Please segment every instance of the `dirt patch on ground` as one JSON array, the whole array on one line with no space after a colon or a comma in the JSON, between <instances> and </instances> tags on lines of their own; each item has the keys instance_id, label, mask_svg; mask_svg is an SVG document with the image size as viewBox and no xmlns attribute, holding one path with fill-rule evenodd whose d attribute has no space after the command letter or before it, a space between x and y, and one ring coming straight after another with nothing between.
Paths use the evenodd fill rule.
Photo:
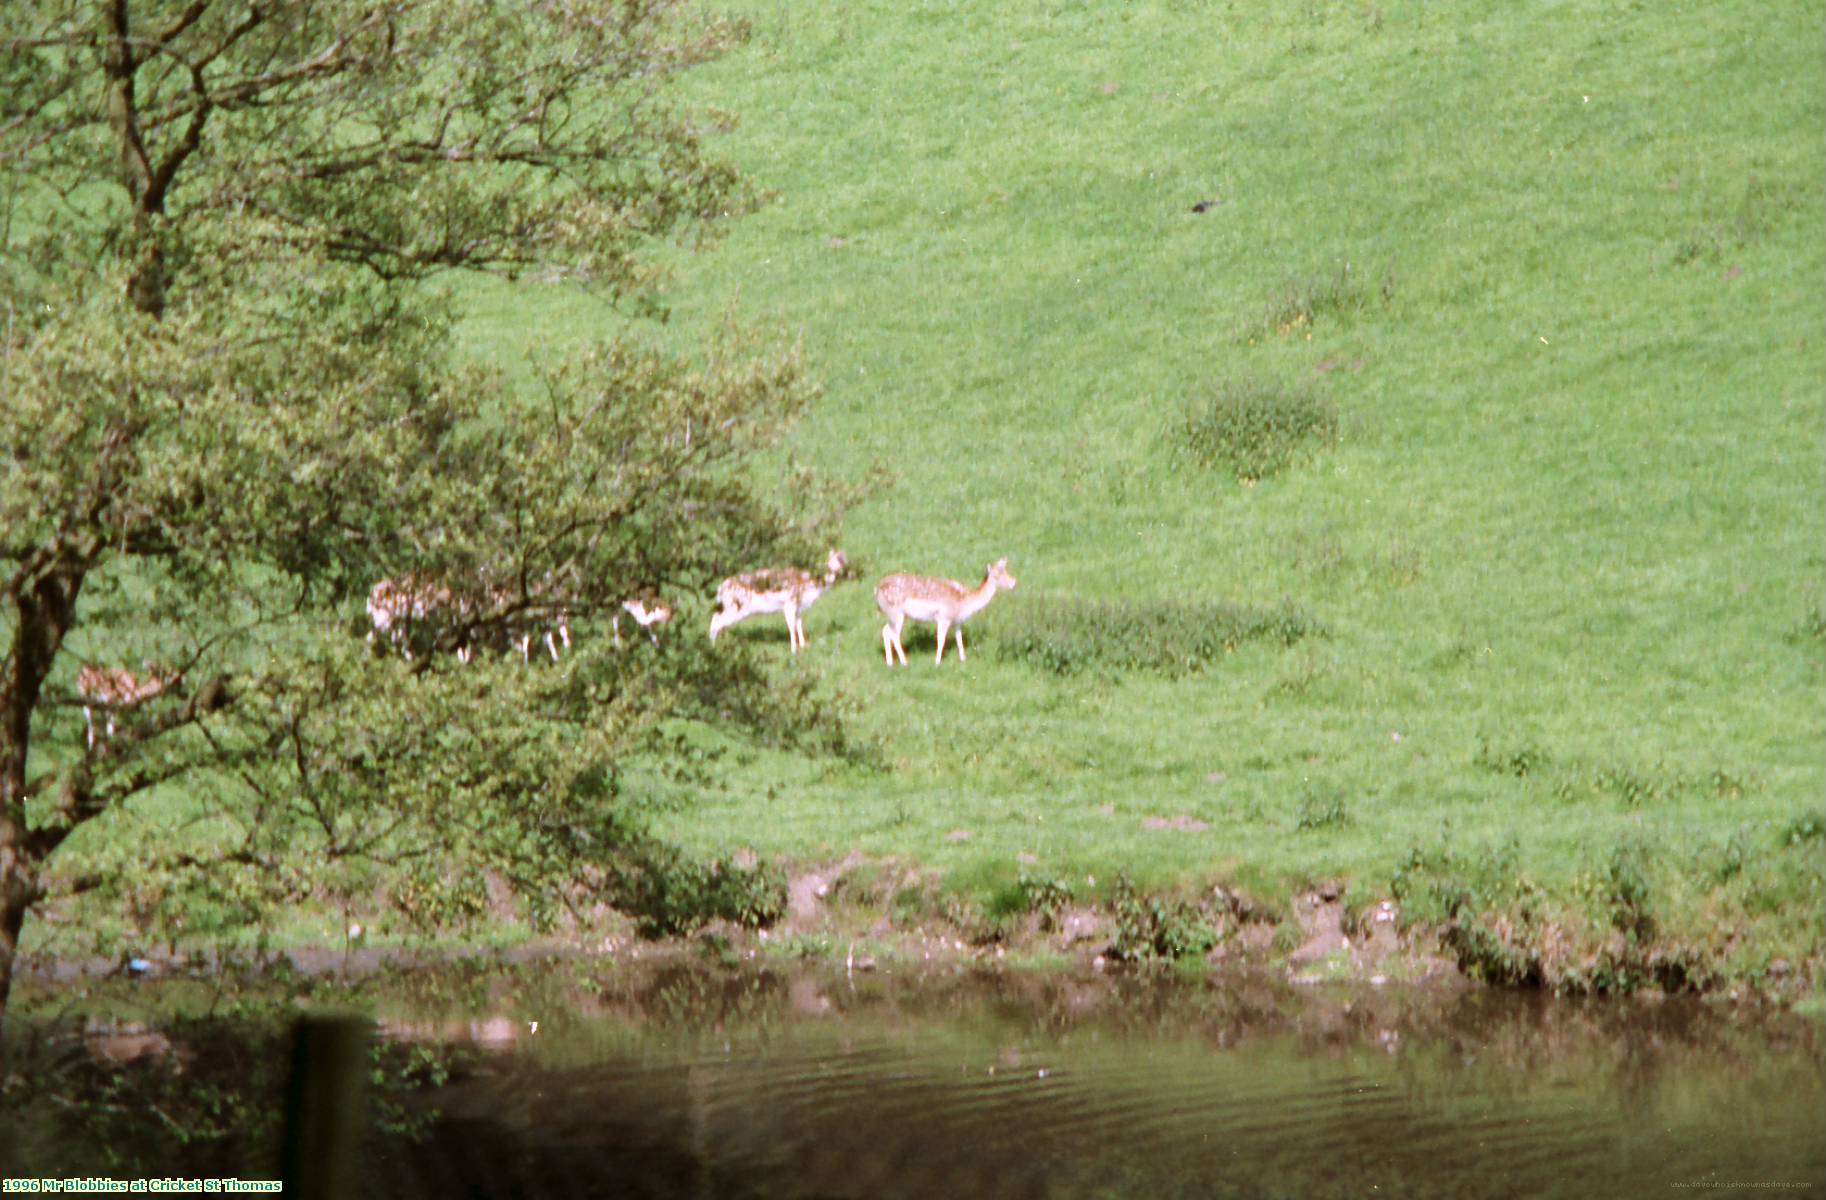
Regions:
<instances>
[{"instance_id":1,"label":"dirt patch on ground","mask_svg":"<svg viewBox=\"0 0 1826 1200\"><path fill-rule=\"evenodd\" d=\"M1199 832L1210 828L1208 823L1190 816L1181 814L1170 818L1154 817L1145 817L1142 822L1144 828L1151 830L1172 830L1186 832Z\"/></svg>"}]
</instances>

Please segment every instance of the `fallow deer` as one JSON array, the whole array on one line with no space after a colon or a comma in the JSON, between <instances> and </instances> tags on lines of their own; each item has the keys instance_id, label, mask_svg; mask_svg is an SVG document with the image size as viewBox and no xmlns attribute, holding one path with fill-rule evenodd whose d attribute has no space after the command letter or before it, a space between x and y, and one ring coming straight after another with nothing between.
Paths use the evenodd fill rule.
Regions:
<instances>
[{"instance_id":1,"label":"fallow deer","mask_svg":"<svg viewBox=\"0 0 1826 1200\"><path fill-rule=\"evenodd\" d=\"M485 589L481 600L416 572L401 577L377 582L371 590L367 609L373 626L367 637L371 644L377 634L385 633L408 661L412 659L411 635L414 624L425 624L440 631L459 626L465 627L489 615L510 612L519 598L516 590L496 584ZM560 609L548 615L519 612L493 627L521 649L523 661L530 662L530 647L535 638L541 638L555 661L560 657L559 640L568 649L572 643L568 616ZM473 656L473 643L467 627L456 652L460 661L467 663ZM534 597L542 596L547 589L537 583L531 590Z\"/></svg>"},{"instance_id":2,"label":"fallow deer","mask_svg":"<svg viewBox=\"0 0 1826 1200\"><path fill-rule=\"evenodd\" d=\"M410 640L413 625L426 622L441 623L454 621L468 606L446 586L419 573L409 573L396 579L384 579L371 588L367 609L372 625L367 639L371 645L377 634L386 634L407 660L413 659ZM469 648L466 642L458 651L460 660L468 661Z\"/></svg>"},{"instance_id":3,"label":"fallow deer","mask_svg":"<svg viewBox=\"0 0 1826 1200\"><path fill-rule=\"evenodd\" d=\"M847 558L840 550L832 549L827 560L825 574L821 577L797 568L777 568L757 570L724 580L717 592L718 611L712 616L710 637L713 642L722 630L753 615L778 612L783 614L789 631L789 643L794 654L807 644L801 615L847 570Z\"/></svg>"},{"instance_id":4,"label":"fallow deer","mask_svg":"<svg viewBox=\"0 0 1826 1200\"><path fill-rule=\"evenodd\" d=\"M667 624L674 616L674 608L651 594L626 599L620 603L620 610L612 618L615 645L621 646L620 623L622 612L632 617L637 624L648 632L650 640L657 646L658 638L654 631L656 626Z\"/></svg>"},{"instance_id":5,"label":"fallow deer","mask_svg":"<svg viewBox=\"0 0 1826 1200\"><path fill-rule=\"evenodd\" d=\"M937 623L937 663L942 663L948 632L955 627L958 658L967 662L962 627L965 621L988 605L998 588L1014 589L1017 581L1008 571L1005 557L987 567L983 583L973 590L956 581L910 574L894 574L883 579L876 588L877 605L887 619L882 632L886 662L892 667L897 656L903 666L907 661L902 638L902 628L907 619Z\"/></svg>"},{"instance_id":6,"label":"fallow deer","mask_svg":"<svg viewBox=\"0 0 1826 1200\"><path fill-rule=\"evenodd\" d=\"M98 707L104 709L106 737L112 738L116 731L116 713L120 710L137 706L182 682L183 671L159 671L146 662L144 675L138 677L123 669L86 665L80 668L77 679L77 691L83 702L88 747L92 750L96 740L93 709Z\"/></svg>"}]
</instances>

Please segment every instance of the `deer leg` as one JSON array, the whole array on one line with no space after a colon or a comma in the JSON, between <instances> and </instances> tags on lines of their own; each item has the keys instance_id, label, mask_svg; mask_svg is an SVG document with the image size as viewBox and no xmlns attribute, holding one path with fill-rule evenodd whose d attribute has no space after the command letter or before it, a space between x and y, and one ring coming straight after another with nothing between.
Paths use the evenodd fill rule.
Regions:
<instances>
[{"instance_id":1,"label":"deer leg","mask_svg":"<svg viewBox=\"0 0 1826 1200\"><path fill-rule=\"evenodd\" d=\"M941 617L937 621L937 654L934 662L942 665L942 659L946 643L950 630L950 624Z\"/></svg>"},{"instance_id":2,"label":"deer leg","mask_svg":"<svg viewBox=\"0 0 1826 1200\"><path fill-rule=\"evenodd\" d=\"M83 708L87 730L87 744L89 749L93 750L95 743L94 723L92 716L92 708L86 704Z\"/></svg>"},{"instance_id":3,"label":"deer leg","mask_svg":"<svg viewBox=\"0 0 1826 1200\"><path fill-rule=\"evenodd\" d=\"M559 662L560 656L556 638L552 630L547 630L545 637L545 643L552 657L554 662Z\"/></svg>"},{"instance_id":4,"label":"deer leg","mask_svg":"<svg viewBox=\"0 0 1826 1200\"><path fill-rule=\"evenodd\" d=\"M959 659L963 662L967 662L962 626L960 622L955 628L955 637Z\"/></svg>"}]
</instances>

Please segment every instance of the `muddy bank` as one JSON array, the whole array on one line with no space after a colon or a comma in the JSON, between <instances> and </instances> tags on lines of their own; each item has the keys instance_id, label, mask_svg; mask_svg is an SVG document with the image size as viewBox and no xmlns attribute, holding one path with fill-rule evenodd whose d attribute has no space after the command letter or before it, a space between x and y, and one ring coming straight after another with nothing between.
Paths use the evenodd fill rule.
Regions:
<instances>
[{"instance_id":1,"label":"muddy bank","mask_svg":"<svg viewBox=\"0 0 1826 1200\"><path fill-rule=\"evenodd\" d=\"M1796 962L1778 958L1753 971L1732 968L1705 947L1669 936L1646 937L1532 913L1481 913L1434 924L1412 921L1393 896L1365 896L1333 881L1272 901L1220 886L1174 895L1139 895L1120 882L1109 901L1078 903L1061 887L1023 883L985 906L944 891L938 876L919 867L852 855L798 871L787 882L782 918L760 930L717 921L686 937L654 941L637 936L634 919L600 906L551 935L481 952L459 942L388 944L357 923L341 945L294 948L245 965L317 978L359 978L379 972L433 968L470 957L508 965L554 956L653 964L700 959L728 966L781 960L822 964L850 974L905 968L1040 969L1079 975L1150 973L1166 969L1276 979L1294 987L1418 985L1448 992L1489 984L1565 995L1628 994L1648 1001L1685 994L1783 1008L1819 999L1820 955ZM156 977L216 970L235 957L149 952L126 960L21 957L21 984L54 986L101 976Z\"/></svg>"}]
</instances>

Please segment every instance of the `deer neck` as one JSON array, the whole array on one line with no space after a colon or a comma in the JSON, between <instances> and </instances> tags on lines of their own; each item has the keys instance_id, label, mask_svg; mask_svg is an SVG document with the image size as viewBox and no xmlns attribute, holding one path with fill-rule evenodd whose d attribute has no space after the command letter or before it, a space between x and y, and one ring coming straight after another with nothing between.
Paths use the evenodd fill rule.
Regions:
<instances>
[{"instance_id":1,"label":"deer neck","mask_svg":"<svg viewBox=\"0 0 1826 1200\"><path fill-rule=\"evenodd\" d=\"M996 592L997 586L991 577L986 575L982 583L974 591L967 592L959 607L957 620L961 622L987 606Z\"/></svg>"}]
</instances>

